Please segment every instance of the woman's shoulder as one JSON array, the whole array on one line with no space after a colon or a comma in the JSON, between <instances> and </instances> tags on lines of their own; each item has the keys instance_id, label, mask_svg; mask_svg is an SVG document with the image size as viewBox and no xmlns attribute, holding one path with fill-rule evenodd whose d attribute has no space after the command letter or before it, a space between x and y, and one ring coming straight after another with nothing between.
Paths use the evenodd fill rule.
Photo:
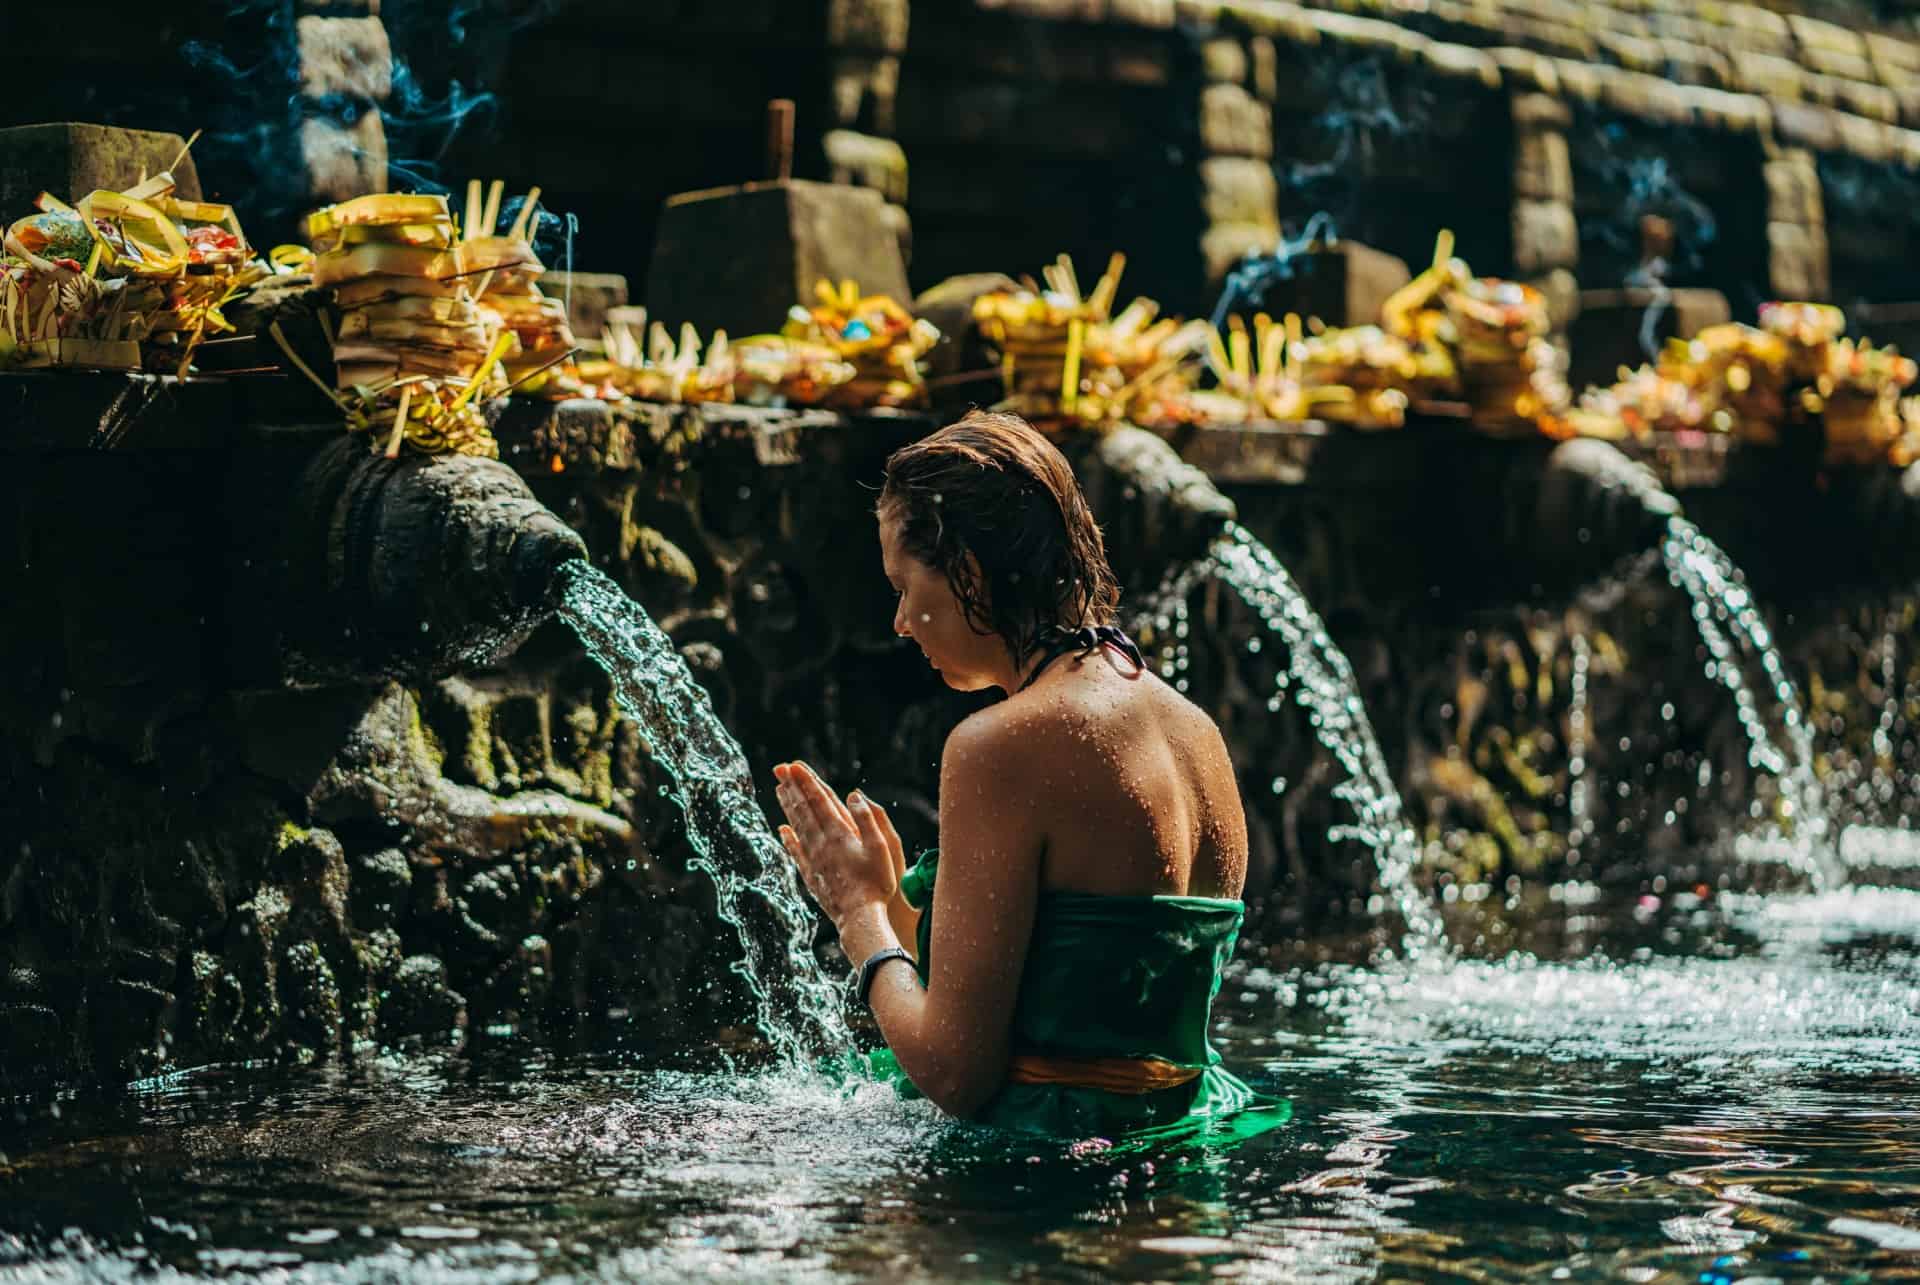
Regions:
<instances>
[{"instance_id":1,"label":"woman's shoulder","mask_svg":"<svg viewBox=\"0 0 1920 1285\"><path fill-rule=\"evenodd\" d=\"M1063 754L1083 755L1112 741L1121 732L1136 734L1190 711L1204 720L1205 716L1149 672L1136 675L1102 674L1098 681L1037 687L976 711L957 725L947 741L947 752L965 757L988 757L1003 767L1024 761L1055 762Z\"/></svg>"}]
</instances>

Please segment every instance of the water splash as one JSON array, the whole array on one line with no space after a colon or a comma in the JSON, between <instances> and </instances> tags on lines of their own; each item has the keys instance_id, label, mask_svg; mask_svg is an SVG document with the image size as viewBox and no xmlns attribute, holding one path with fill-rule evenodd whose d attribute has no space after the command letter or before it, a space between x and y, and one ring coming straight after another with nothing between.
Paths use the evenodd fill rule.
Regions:
<instances>
[{"instance_id":1,"label":"water splash","mask_svg":"<svg viewBox=\"0 0 1920 1285\"><path fill-rule=\"evenodd\" d=\"M1731 693L1739 719L1750 740L1750 764L1775 776L1781 794L1775 834L1735 842L1739 854L1780 862L1805 875L1817 892L1835 881L1827 837L1830 828L1823 794L1814 770L1813 732L1799 695L1739 569L1722 549L1685 518L1670 518L1662 549L1670 581L1689 595L1695 623L1708 650L1707 673ZM1776 706L1783 734L1777 743L1742 668L1741 649L1754 656Z\"/></svg>"},{"instance_id":2,"label":"water splash","mask_svg":"<svg viewBox=\"0 0 1920 1285\"><path fill-rule=\"evenodd\" d=\"M1584 632L1576 628L1569 635L1571 655L1570 700L1568 719L1569 831L1568 836L1569 860L1576 860L1593 828L1591 789L1587 774L1587 756L1591 748L1589 684L1591 665L1591 647Z\"/></svg>"},{"instance_id":3,"label":"water splash","mask_svg":"<svg viewBox=\"0 0 1920 1285\"><path fill-rule=\"evenodd\" d=\"M672 774L673 788L661 787L684 811L688 843L696 854L688 864L713 879L720 918L737 930L744 955L732 965L753 997L759 1029L782 1060L793 1066L852 1045L843 1017L840 990L826 978L810 949L816 918L802 899L793 867L760 811L745 754L714 713L709 696L693 677L676 647L645 611L604 574L584 563L571 563L559 573L559 612L610 676L620 708L635 723L657 761Z\"/></svg>"},{"instance_id":4,"label":"water splash","mask_svg":"<svg viewBox=\"0 0 1920 1285\"><path fill-rule=\"evenodd\" d=\"M1404 818L1402 802L1361 702L1351 665L1277 557L1247 530L1231 522L1202 559L1175 569L1142 610L1165 643L1161 673L1184 691L1189 629L1188 598L1203 581L1216 580L1231 589L1287 648L1287 664L1268 707L1277 710L1289 688L1306 713L1317 738L1348 773L1332 792L1354 810L1354 822L1331 829L1330 839L1358 839L1374 851L1381 894L1390 900L1407 927L1401 950L1411 960L1445 944L1440 919L1412 879L1420 852L1418 839Z\"/></svg>"}]
</instances>

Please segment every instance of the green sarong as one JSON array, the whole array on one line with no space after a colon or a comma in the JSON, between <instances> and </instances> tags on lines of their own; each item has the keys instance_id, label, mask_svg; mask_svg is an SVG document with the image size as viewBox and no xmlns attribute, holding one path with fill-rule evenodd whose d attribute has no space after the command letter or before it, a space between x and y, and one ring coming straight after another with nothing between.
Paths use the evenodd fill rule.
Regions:
<instances>
[{"instance_id":1,"label":"green sarong","mask_svg":"<svg viewBox=\"0 0 1920 1285\"><path fill-rule=\"evenodd\" d=\"M972 1119L1010 1131L1060 1138L1139 1138L1192 1132L1243 1138L1283 1124L1292 1116L1290 1102L1260 1094L1224 1068L1208 1039L1209 1013L1243 920L1245 907L1238 900L1177 896L1112 896L1046 891L1040 897L1012 1024L1011 1041L1014 1053L1071 1059L1102 1058L1152 1059L1199 1072L1185 1083L1135 1095L1076 1085L1007 1083ZM902 894L921 914L917 936L917 969L922 987L928 983L936 852L929 852L902 879ZM888 1049L871 1056L872 1070L907 1096L918 1096Z\"/></svg>"}]
</instances>

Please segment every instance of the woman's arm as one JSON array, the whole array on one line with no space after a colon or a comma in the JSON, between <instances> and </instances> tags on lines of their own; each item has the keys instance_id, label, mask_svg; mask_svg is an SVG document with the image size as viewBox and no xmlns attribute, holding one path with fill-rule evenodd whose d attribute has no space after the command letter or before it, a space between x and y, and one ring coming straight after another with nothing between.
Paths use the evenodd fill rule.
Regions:
<instances>
[{"instance_id":1,"label":"woman's arm","mask_svg":"<svg viewBox=\"0 0 1920 1285\"><path fill-rule=\"evenodd\" d=\"M992 710L964 722L950 737L942 762L940 833L941 866L936 888L931 977L923 992L903 961L884 965L874 980L869 1000L884 1037L911 1081L943 1110L969 1116L997 1092L1005 1077L1013 1010L1032 930L1038 893L1041 841L1023 791L1006 789L1005 781L1027 781L1020 746L1001 734ZM885 843L870 805L845 808L848 837L836 826L838 801L810 771L788 770L780 796L797 833L796 858L839 930L844 951L856 965L878 950L901 944L877 885L860 887L860 862L877 871Z\"/></svg>"}]
</instances>

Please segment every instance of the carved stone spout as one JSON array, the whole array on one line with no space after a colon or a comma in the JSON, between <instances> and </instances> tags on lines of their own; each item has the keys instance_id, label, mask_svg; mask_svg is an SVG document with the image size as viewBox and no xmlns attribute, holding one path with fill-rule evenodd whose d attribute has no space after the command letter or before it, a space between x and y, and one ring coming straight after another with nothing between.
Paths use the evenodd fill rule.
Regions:
<instances>
[{"instance_id":1,"label":"carved stone spout","mask_svg":"<svg viewBox=\"0 0 1920 1285\"><path fill-rule=\"evenodd\" d=\"M514 470L493 460L459 456L389 460L368 454L364 442L343 438L323 449L305 469L295 489L285 551L283 650L290 674L308 680L352 675L420 678L487 661L510 649L553 610L550 595L560 565L587 556L581 537L539 502Z\"/></svg>"},{"instance_id":2,"label":"carved stone spout","mask_svg":"<svg viewBox=\"0 0 1920 1285\"><path fill-rule=\"evenodd\" d=\"M1627 557L1659 547L1670 519L1680 513L1679 501L1661 486L1653 472L1602 440L1580 439L1562 443L1551 452L1535 488L1515 485L1511 518L1516 528L1508 532L1511 548L1529 550L1536 578L1541 583L1579 584L1601 575Z\"/></svg>"}]
</instances>

